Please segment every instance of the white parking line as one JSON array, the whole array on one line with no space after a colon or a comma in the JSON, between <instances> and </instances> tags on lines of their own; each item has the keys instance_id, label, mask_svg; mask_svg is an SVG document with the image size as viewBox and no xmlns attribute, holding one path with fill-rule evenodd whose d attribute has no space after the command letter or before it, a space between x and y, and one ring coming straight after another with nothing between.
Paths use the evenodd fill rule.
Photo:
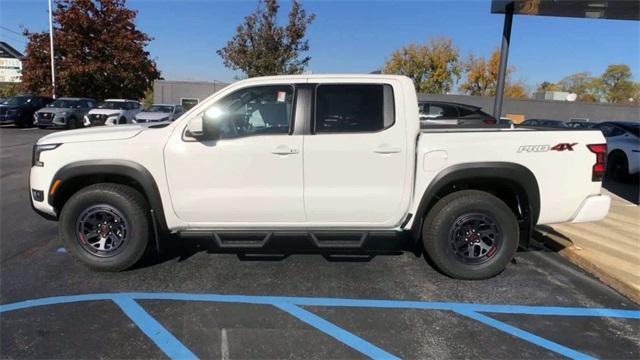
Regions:
<instances>
[{"instance_id":1,"label":"white parking line","mask_svg":"<svg viewBox=\"0 0 640 360\"><path fill-rule=\"evenodd\" d=\"M18 130L25 131L36 130L39 128L23 128L21 129Z\"/></svg>"},{"instance_id":2,"label":"white parking line","mask_svg":"<svg viewBox=\"0 0 640 360\"><path fill-rule=\"evenodd\" d=\"M221 328L221 359L224 360L228 360L229 358L229 349L228 342L227 333L225 328Z\"/></svg>"}]
</instances>

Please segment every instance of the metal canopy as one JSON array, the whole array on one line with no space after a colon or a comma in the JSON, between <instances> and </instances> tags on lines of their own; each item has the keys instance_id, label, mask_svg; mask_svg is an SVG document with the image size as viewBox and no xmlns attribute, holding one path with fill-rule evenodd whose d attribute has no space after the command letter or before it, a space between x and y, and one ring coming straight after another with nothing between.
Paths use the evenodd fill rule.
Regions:
<instances>
[{"instance_id":1,"label":"metal canopy","mask_svg":"<svg viewBox=\"0 0 640 360\"><path fill-rule=\"evenodd\" d=\"M514 3L514 14L521 15L552 16L563 17L590 18L624 20L640 20L640 1L636 0L492 0L491 9L491 13L507 13L507 4Z\"/></svg>"},{"instance_id":2,"label":"metal canopy","mask_svg":"<svg viewBox=\"0 0 640 360\"><path fill-rule=\"evenodd\" d=\"M514 14L523 15L567 17L627 20L640 20L640 0L514 0L491 0L491 12L505 14L501 47L499 68L493 114L497 120L501 117L509 49L512 24Z\"/></svg>"}]
</instances>

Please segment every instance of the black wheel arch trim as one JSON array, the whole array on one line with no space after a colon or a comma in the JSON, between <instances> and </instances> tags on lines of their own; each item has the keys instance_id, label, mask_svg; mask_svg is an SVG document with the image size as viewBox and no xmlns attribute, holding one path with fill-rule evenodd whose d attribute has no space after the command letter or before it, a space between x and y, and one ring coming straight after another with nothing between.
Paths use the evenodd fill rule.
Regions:
<instances>
[{"instance_id":1,"label":"black wheel arch trim","mask_svg":"<svg viewBox=\"0 0 640 360\"><path fill-rule=\"evenodd\" d=\"M55 181L60 180L59 190L65 185L65 182L78 177L96 175L115 175L130 178L136 181L142 188L144 192L144 196L148 199L150 210L153 210L154 218L154 223L157 223L161 232L167 232L168 228L160 194L156 181L148 170L140 164L129 160L115 160L95 160L79 161L68 164L59 169L53 177L49 190ZM55 208L56 195L60 191L56 191L48 196L47 202Z\"/></svg>"},{"instance_id":2,"label":"black wheel arch trim","mask_svg":"<svg viewBox=\"0 0 640 360\"><path fill-rule=\"evenodd\" d=\"M513 182L526 194L529 207L530 216L529 226L534 226L538 221L540 210L540 195L538 183L534 174L526 167L519 164L507 162L476 162L472 163L465 163L453 165L446 168L439 172L431 182L422 196L411 231L418 239L422 226L422 222L428 211L439 199L435 196L450 184L468 179L472 179L475 181L483 179L498 179Z\"/></svg>"}]
</instances>

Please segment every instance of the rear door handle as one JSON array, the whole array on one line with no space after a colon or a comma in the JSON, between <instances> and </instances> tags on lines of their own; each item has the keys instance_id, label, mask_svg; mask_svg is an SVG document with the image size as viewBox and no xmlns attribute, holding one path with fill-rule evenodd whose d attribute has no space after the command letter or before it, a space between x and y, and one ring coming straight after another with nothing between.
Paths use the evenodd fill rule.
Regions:
<instances>
[{"instance_id":1,"label":"rear door handle","mask_svg":"<svg viewBox=\"0 0 640 360\"><path fill-rule=\"evenodd\" d=\"M387 154L398 153L402 152L402 148L398 147L393 147L385 144L380 146L376 149L374 151L375 153L382 154Z\"/></svg>"},{"instance_id":2,"label":"rear door handle","mask_svg":"<svg viewBox=\"0 0 640 360\"><path fill-rule=\"evenodd\" d=\"M272 153L278 155L289 155L296 154L300 151L296 148L292 148L288 146L284 145L280 145L273 150Z\"/></svg>"}]
</instances>

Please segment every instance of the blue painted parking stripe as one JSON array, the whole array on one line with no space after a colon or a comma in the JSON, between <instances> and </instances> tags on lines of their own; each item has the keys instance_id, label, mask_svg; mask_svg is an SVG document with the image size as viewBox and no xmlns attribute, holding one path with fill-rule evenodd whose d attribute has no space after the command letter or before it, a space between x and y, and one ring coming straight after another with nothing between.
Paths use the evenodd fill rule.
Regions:
<instances>
[{"instance_id":1,"label":"blue painted parking stripe","mask_svg":"<svg viewBox=\"0 0 640 360\"><path fill-rule=\"evenodd\" d=\"M195 355L137 303L137 302L129 297L123 296L114 296L112 299L133 322L171 359L198 359Z\"/></svg>"},{"instance_id":2,"label":"blue painted parking stripe","mask_svg":"<svg viewBox=\"0 0 640 360\"><path fill-rule=\"evenodd\" d=\"M528 332L476 312L464 310L456 311L456 313L473 319L500 330L514 336L565 356L574 359L587 359L591 360L595 358L583 353L574 350Z\"/></svg>"},{"instance_id":3,"label":"blue painted parking stripe","mask_svg":"<svg viewBox=\"0 0 640 360\"><path fill-rule=\"evenodd\" d=\"M234 295L174 293L145 293L134 292L130 293L117 293L74 295L44 298L0 305L0 313L15 310L31 307L83 301L111 300L115 297L128 297L134 299L223 302L260 304L289 303L304 306L327 306L413 309L467 311L532 315L583 316L621 318L640 319L640 310L634 310L599 308L560 307L547 306L501 305L417 301L395 300L377 300L326 298L296 297Z\"/></svg>"},{"instance_id":4,"label":"blue painted parking stripe","mask_svg":"<svg viewBox=\"0 0 640 360\"><path fill-rule=\"evenodd\" d=\"M640 310L634 310L599 308L588 308L566 307L514 305L497 305L483 304L393 300L376 300L354 299L268 296L227 295L209 294L167 293L147 293L134 292L130 293L117 293L74 295L44 298L0 305L0 312L16 310L31 307L83 301L110 300L117 296L136 299L159 300L202 301L261 304L288 303L304 306L327 306L413 309L467 311L532 315L583 316L621 318L640 319Z\"/></svg>"},{"instance_id":5,"label":"blue painted parking stripe","mask_svg":"<svg viewBox=\"0 0 640 360\"><path fill-rule=\"evenodd\" d=\"M292 303L274 303L273 305L330 336L338 340L348 346L364 354L373 359L400 359L397 357L387 352L359 337L316 315L293 304Z\"/></svg>"}]
</instances>

